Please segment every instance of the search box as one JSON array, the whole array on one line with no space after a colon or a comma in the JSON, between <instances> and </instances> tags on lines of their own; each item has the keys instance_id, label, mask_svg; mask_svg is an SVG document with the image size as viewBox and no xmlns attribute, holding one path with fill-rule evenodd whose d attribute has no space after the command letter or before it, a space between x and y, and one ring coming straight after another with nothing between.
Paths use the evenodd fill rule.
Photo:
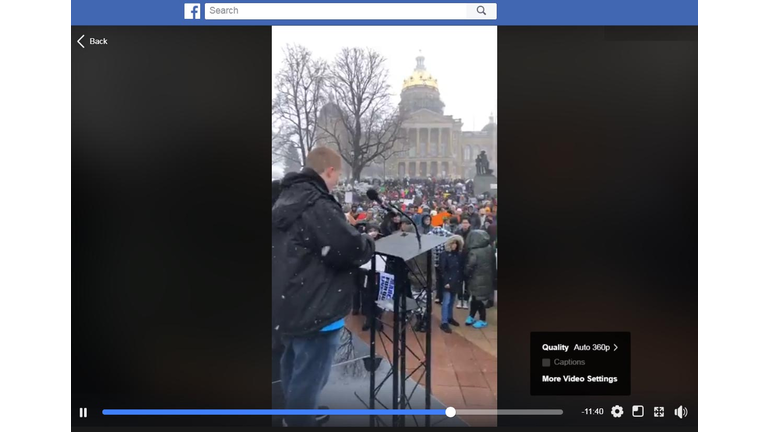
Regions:
<instances>
[{"instance_id":1,"label":"search box","mask_svg":"<svg viewBox=\"0 0 768 432\"><path fill-rule=\"evenodd\" d=\"M206 20L366 20L496 20L496 3L206 3L204 16Z\"/></svg>"}]
</instances>

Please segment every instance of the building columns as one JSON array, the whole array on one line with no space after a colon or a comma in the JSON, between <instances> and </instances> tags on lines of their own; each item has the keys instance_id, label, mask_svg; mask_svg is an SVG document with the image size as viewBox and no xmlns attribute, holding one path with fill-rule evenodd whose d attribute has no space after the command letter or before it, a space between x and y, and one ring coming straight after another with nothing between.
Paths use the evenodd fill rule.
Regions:
<instances>
[{"instance_id":1,"label":"building columns","mask_svg":"<svg viewBox=\"0 0 768 432\"><path fill-rule=\"evenodd\" d=\"M440 133L441 147L444 139L445 140L446 140L445 144L446 154L442 155L442 156L446 157L450 157L452 154L451 147L451 143L450 139L451 137L450 133L446 133L447 128L440 128Z\"/></svg>"},{"instance_id":2,"label":"building columns","mask_svg":"<svg viewBox=\"0 0 768 432\"><path fill-rule=\"evenodd\" d=\"M431 148L432 144L431 139L431 128L428 128L427 131L427 142L426 155L428 158L432 154L432 150Z\"/></svg>"}]
</instances>

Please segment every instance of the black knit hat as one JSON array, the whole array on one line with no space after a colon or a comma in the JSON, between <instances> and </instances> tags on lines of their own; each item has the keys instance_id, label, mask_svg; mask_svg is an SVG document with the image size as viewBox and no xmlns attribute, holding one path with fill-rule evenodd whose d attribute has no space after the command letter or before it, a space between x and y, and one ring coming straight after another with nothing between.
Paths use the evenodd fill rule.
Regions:
<instances>
[{"instance_id":1,"label":"black knit hat","mask_svg":"<svg viewBox=\"0 0 768 432\"><path fill-rule=\"evenodd\" d=\"M366 232L369 232L374 230L378 232L381 232L380 226L376 224L369 224L368 223Z\"/></svg>"}]
</instances>

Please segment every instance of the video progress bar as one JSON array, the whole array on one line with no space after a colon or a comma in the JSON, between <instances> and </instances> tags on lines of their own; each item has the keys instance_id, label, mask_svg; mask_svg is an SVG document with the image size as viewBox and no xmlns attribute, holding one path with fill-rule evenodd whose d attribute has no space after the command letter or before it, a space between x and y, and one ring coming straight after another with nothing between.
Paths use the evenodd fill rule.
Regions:
<instances>
[{"instance_id":1,"label":"video progress bar","mask_svg":"<svg viewBox=\"0 0 768 432\"><path fill-rule=\"evenodd\" d=\"M464 416L504 416L508 415L527 416L542 416L563 415L563 409L456 409L452 407L444 409L349 409L327 409L305 410L273 409L102 409L102 415L143 416L147 415L164 416L254 416L321 415L366 416L375 415L424 415L453 417L457 415Z\"/></svg>"},{"instance_id":2,"label":"video progress bar","mask_svg":"<svg viewBox=\"0 0 768 432\"><path fill-rule=\"evenodd\" d=\"M104 409L101 414L106 415L151 415L172 416L205 415L216 416L273 416L278 415L282 416L297 415L355 415L360 416L396 414L401 415L425 415L446 416L446 409L388 409L292 409L171 409Z\"/></svg>"}]
</instances>

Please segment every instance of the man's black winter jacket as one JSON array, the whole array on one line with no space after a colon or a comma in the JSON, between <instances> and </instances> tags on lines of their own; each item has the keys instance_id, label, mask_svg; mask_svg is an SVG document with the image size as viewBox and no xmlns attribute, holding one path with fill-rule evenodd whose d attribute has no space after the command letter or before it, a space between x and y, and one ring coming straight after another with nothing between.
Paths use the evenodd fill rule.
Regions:
<instances>
[{"instance_id":1,"label":"man's black winter jacket","mask_svg":"<svg viewBox=\"0 0 768 432\"><path fill-rule=\"evenodd\" d=\"M312 170L306 168L299 173L288 173L281 183L279 196L272 209L272 299L273 323L280 334L291 336L299 336L313 333L344 317L350 312L357 281L356 276L360 266L370 260L374 251L374 241L368 236L359 232L347 222L340 205L329 192L322 178Z\"/></svg>"}]
</instances>

